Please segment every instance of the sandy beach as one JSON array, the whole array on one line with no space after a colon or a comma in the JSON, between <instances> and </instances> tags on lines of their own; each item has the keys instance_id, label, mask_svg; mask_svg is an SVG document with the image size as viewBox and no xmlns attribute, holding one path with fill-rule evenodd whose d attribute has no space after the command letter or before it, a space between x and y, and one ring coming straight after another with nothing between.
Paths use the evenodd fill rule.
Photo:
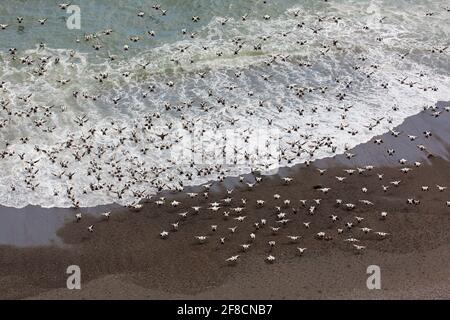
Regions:
<instances>
[{"instance_id":1,"label":"sandy beach","mask_svg":"<svg viewBox=\"0 0 450 320\"><path fill-rule=\"evenodd\" d=\"M210 0L194 1L99 0L61 3L48 0L8 0L0 5L0 300L152 299L154 305L185 304L182 299L212 305L212 300L337 300L450 299L450 44L450 5L447 0L383 1Z\"/></svg>"},{"instance_id":2,"label":"sandy beach","mask_svg":"<svg viewBox=\"0 0 450 320\"><path fill-rule=\"evenodd\" d=\"M164 193L165 205L157 206L154 202L160 195L155 196L137 212L119 207L84 209L81 221L75 222L76 210L40 209L36 208L16 209L1 208L0 285L0 298L9 299L290 299L449 299L450 294L450 208L445 203L450 200L450 190L438 191L436 185L445 186L450 182L449 146L450 128L450 113L445 111L438 117L434 117L430 109L410 118L395 130L401 132L397 138L388 132L348 151L357 155L349 160L343 155L311 162L310 166L301 165L281 169L277 175L265 177L251 189L234 177L227 178L224 183L216 182L207 200L202 197L203 186L186 188L201 193L191 200L185 193ZM66 289L66 267L74 264L81 267L82 290ZM366 285L368 265L378 265L381 271L381 290L368 290ZM224 185L235 185L231 204L216 212L206 209L215 201L220 202L228 196ZM274 235L268 227L277 225L277 213L286 212L289 221ZM367 248L357 253L352 245L344 240L352 237L359 239L359 243ZM370 166L375 168L347 175L343 169ZM335 198L357 206L350 211L336 204ZM239 206L245 207L242 213L231 213L227 219L222 213ZM225 259L236 254L241 255L237 264L228 264ZM198 244L195 235L207 235L206 243ZM97 214L106 210L113 211L109 220ZM320 203L312 216L309 209L319 197ZM266 219L268 223L256 230L253 223ZM297 243L291 243L287 235L301 235ZM276 257L275 263L267 263L264 258L270 254ZM162 230L171 231L167 239L161 239L159 235ZM287 186L280 178L290 176L294 180ZM173 233L170 225L178 220L180 228ZM298 246L308 248L301 257L296 251ZM325 232L328 239L318 240L317 232ZM243 242L252 244L245 253L240 246ZM384 239L376 235L375 230L389 233ZM192 206L203 207L198 214L193 213ZM255 204L260 198L266 201L261 208ZM396 149L394 156L387 155L386 149ZM270 250L267 241L276 241L276 246ZM240 215L246 217L243 223L233 219ZM369 199L374 205L361 204L362 199ZM340 219L335 223L329 218L333 213ZM432 131L432 136L425 139L423 131ZM408 204L407 199L419 200L420 204ZM360 230L369 226L373 231L366 234ZM188 211L187 218L181 218L177 213ZM346 176L345 182L339 182L335 176ZM385 220L379 217L382 211L389 213ZM354 228L345 228L345 222L353 222ZM176 208L169 204L174 200L181 202ZM416 146L422 144L428 149L425 153ZM400 172L405 166L413 169L407 173ZM410 141L407 135L417 135L416 141ZM318 171L319 167L328 169L322 176ZM254 177L245 175L246 182L254 181ZM250 242L249 233L255 233L256 239ZM326 195L318 188L331 188ZM88 225L94 225L94 232L87 232ZM438 103L440 111L449 103ZM404 157L409 162L403 165L398 162ZM397 188L389 182L401 180ZM420 168L413 165L414 161L421 161ZM234 234L227 228L238 226ZM224 245L219 242L221 236L226 238ZM217 225L217 231L211 231L211 225ZM373 142L378 139L384 140L380 145ZM429 191L422 191L422 186L429 186ZM359 224L355 217L365 218ZM300 199L308 199L304 207ZM310 227L306 228L303 222L310 222ZM280 194L280 199L274 199L274 194ZM390 186L383 192L382 185ZM381 181L378 172L384 174Z\"/></svg>"}]
</instances>

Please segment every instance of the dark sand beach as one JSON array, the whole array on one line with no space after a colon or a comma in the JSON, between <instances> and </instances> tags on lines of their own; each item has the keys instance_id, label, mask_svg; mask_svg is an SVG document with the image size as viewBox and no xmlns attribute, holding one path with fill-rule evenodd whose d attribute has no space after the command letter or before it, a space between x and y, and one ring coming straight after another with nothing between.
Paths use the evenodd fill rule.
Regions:
<instances>
[{"instance_id":1,"label":"dark sand beach","mask_svg":"<svg viewBox=\"0 0 450 320\"><path fill-rule=\"evenodd\" d=\"M75 210L29 208L25 210L0 208L1 225L0 268L0 298L63 299L337 299L450 299L450 208L446 203L450 198L450 188L440 192L436 186L450 186L449 140L450 136L450 113L442 109L449 103L439 103L440 117L433 117L431 109L409 118L396 129L401 134L396 138L389 132L349 151L357 156L349 159L342 155L312 162L310 166L301 165L281 169L277 175L265 177L251 189L231 177L224 182L228 185L235 185L231 204L216 212L206 209L214 202L228 197L224 183L215 182L207 200L202 197L203 186L187 188L201 193L191 200L185 193L164 194L166 204L160 207L155 204L156 196L138 212L114 206L109 220L96 214L111 208L82 209L83 217L80 222L75 222ZM81 267L82 290L66 289L66 267L74 264ZM368 265L378 265L381 270L381 290L368 290L366 284ZM358 253L347 238L357 238L366 249ZM369 165L375 168L350 175L342 170L350 168L363 168ZM336 198L357 205L352 211L336 203ZM286 214L287 224L279 225L276 207ZM240 254L237 264L228 264L225 259ZM204 244L198 244L195 235L209 236ZM253 223L266 219L268 223L256 230ZM301 235L297 243L291 243L287 235ZM280 177L292 176L293 181L287 186ZM161 239L159 235L164 229L170 232L168 239ZM270 254L277 258L274 263L266 263L265 258ZM179 221L178 232L172 232L170 224ZM240 244L251 243L249 250L243 253ZM317 239L317 232L325 232L328 239ZM297 246L308 248L301 257L298 253ZM277 234L271 233L270 226L281 227ZM231 208L246 207L241 213L234 213ZM376 231L389 233L384 239L376 235ZM198 214L193 213L192 206L202 206ZM420 204L407 204L408 199L420 200ZM243 223L233 219L240 215L246 217ZM258 199L266 200L262 207L255 205ZM432 136L425 139L423 131L432 131ZM308 211L313 204L317 208L312 216ZM332 214L340 217L335 223L329 218ZM320 192L321 187L331 188L327 194ZM174 200L181 202L176 208L169 204ZM404 167L413 168L409 173L400 172ZM177 213L189 211L184 220ZM94 225L94 233L87 232L88 225ZM407 135L417 135L416 141L410 141ZM421 151L416 145L425 145L428 151ZM370 200L374 205L363 204L359 200ZM392 157L386 153L391 148L396 150ZM372 228L367 234L362 231L363 226ZM275 247L270 249L268 241L276 241ZM231 211L228 219L223 216L223 211ZM322 176L317 168L328 168ZM251 242L249 234L253 232L257 238ZM345 228L347 222L353 223L353 229ZM388 213L386 219L380 219L383 211ZM405 165L398 162L403 158L409 160ZM401 180L397 188L390 182ZM234 234L227 228L238 226ZM335 176L347 177L340 183ZM220 237L226 237L225 244L220 244ZM384 141L379 145L373 142L380 138ZM217 231L211 231L211 225L217 225ZM414 165L415 160L421 162L420 168ZM429 191L422 191L422 186L429 186ZM385 193L381 185L390 186ZM301 199L307 200L306 206L302 206ZM280 199L274 199L274 194L280 194ZM338 228L344 229L342 234L337 233ZM384 173L381 181L377 173ZM320 206L313 201L320 198ZM307 229L303 222L311 222ZM356 217L364 218L359 224ZM254 180L247 174L248 181Z\"/></svg>"}]
</instances>

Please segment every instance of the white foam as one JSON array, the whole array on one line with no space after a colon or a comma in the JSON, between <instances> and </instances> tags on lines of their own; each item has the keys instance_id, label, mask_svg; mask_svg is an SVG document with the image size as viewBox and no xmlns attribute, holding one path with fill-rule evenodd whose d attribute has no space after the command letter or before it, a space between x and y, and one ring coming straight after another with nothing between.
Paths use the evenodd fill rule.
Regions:
<instances>
[{"instance_id":1,"label":"white foam","mask_svg":"<svg viewBox=\"0 0 450 320\"><path fill-rule=\"evenodd\" d=\"M45 127L55 125L53 133L46 133L32 125L33 121L43 117L42 112L29 118L12 117L8 126L0 130L0 137L11 142L7 150L26 153L26 160L39 158L37 178L40 184L34 192L23 183L26 165L17 155L0 160L0 205L21 207L31 204L46 207L67 207L72 205L66 195L66 188L73 185L76 197L84 207L112 203L130 204L138 200L131 190L152 194L156 190L149 182L156 178L150 174L134 185L119 200L116 194L105 190L83 193L96 178L86 175L91 161L96 160L102 168L102 181L113 186L114 190L123 188L131 172L151 171L155 166L166 170L157 179L172 187L171 177L180 177L170 152L152 149L152 139L159 141L155 134L166 130L166 123L173 122L173 132L166 140L177 145L175 136L188 134L182 129L179 111L165 111L164 103L168 101L174 106L193 100L192 108L183 108L183 115L206 129L205 137L210 140L214 135L214 121L224 121L223 130L234 128L226 120L232 118L240 118L235 128L267 128L267 118L275 118L273 126L281 132L280 147L289 149L287 142L304 139L300 134L311 134L310 142L326 136L332 136L338 152L343 152L346 143L350 148L399 124L407 117L440 100L450 100L448 54L432 54L426 49L439 45L441 39L449 38L450 32L444 16L426 20L419 8L412 5L402 12L373 0L370 5L360 3L334 4L334 12L313 12L302 6L291 8L284 15L267 21L252 17L246 22L230 19L225 27L220 27L221 18L217 17L199 31L196 39L188 39L150 49L138 55L107 62L91 53L76 53L74 58L69 58L69 49L31 49L21 55L30 55L35 60L45 56L60 57L60 64L48 63L46 75L41 77L30 72L35 67L25 67L1 54L2 81L7 81L7 92L2 92L0 98L9 100L13 111L25 110L32 105L55 105ZM80 161L74 160L73 149L64 149L62 144L70 134L76 142L87 136L89 127L95 127L97 132L90 142L94 145L93 154L98 149L118 144L121 136L129 137L133 129L142 140L136 144L128 140L114 151L107 150L100 160L94 155L86 156ZM339 24L329 21L322 23L327 26L315 36L308 27L299 29L292 27L300 20L312 26L321 14L342 16ZM285 86L293 83L306 86L329 86L325 94L311 93L300 99ZM292 165L306 160L330 156L330 149L322 146L311 157L307 152L298 156L287 150L287 156L296 158L290 162L282 161L277 166ZM197 184L216 178L218 174L198 177L188 163L176 163L184 172L193 171L193 180L184 179L185 184ZM342 86L334 81L336 77L354 80L344 102L335 99ZM122 164L125 177L121 182L107 173L115 168L104 161L116 159ZM56 178L53 174L61 171L58 161L68 160L67 172L77 172L72 180ZM407 76L407 80L438 87L438 91L420 91L420 83L410 88L396 80ZM154 128L149 131L144 130L143 116L160 111L162 118L154 120ZM47 150L59 149L58 159L55 164L34 149L35 145ZM250 171L251 165L226 165L226 174L235 175ZM392 117L392 124L384 123L370 131L365 126L376 117ZM323 57L320 52L322 43L330 44L331 40L337 40L341 51L333 50ZM240 35L246 43L238 56L234 54L231 39ZM287 62L277 61L270 67L264 63L277 54L290 55ZM71 97L74 90L100 96L97 100ZM85 113L90 120L81 128L72 119ZM345 120L341 119L343 105L354 105ZM93 78L101 72L107 72L109 76L102 84ZM156 84L156 92L142 98L149 84ZM213 109L206 113L200 110L200 101L206 101ZM379 68L369 79L363 74L372 71L369 64L378 64ZM71 78L71 82L62 88L56 81L62 78ZM299 67L298 63L305 60L315 63L311 68ZM31 103L24 103L17 98L32 93ZM349 129L342 131L335 127L341 122L350 123ZM227 107L219 107L216 96L225 97ZM284 129L297 124L300 131L289 133ZM121 135L111 129L116 126L127 126ZM306 13L299 19L291 15L296 9ZM31 141L22 145L18 139L28 135ZM262 51L254 52L252 46L262 42ZM99 133L100 128L111 128L106 137ZM384 37L382 46L374 39L379 33ZM380 89L380 82L389 82L389 90ZM169 60L175 56L183 62L178 66ZM299 38L309 41L303 46L294 44ZM188 53L179 53L179 47L189 46ZM269 82L262 79L263 73L273 75ZM305 108L304 116L298 116L296 108ZM363 66L359 71L351 70L354 63ZM382 15L388 17L383 24L376 23ZM203 80L196 74L201 71L208 71ZM112 102L113 97L123 97L116 106ZM284 106L283 114L277 113L276 105ZM265 41L260 39L261 34L273 35ZM164 84L174 80L175 86L171 89ZM151 148L145 156L139 151L146 147ZM149 61L150 65L144 71L140 65ZM61 113L59 105L67 105L67 111ZM209 97L207 88L212 88L215 96ZM229 109L231 104L239 104L238 110ZM398 54L411 53L401 61ZM234 90L225 89L230 84L238 85ZM358 130L358 134L353 136L346 130ZM258 100L266 101L263 108L258 106ZM418 71L426 72L426 77L418 77ZM236 71L243 72L239 79L234 76ZM319 124L312 129L307 124L312 122ZM364 63L357 59L362 56L368 58ZM0 118L7 118L4 111L0 111ZM131 72L129 77L122 77L123 72ZM291 31L285 38L279 33ZM216 51L223 51L223 56L217 57ZM186 62L192 55L194 64ZM398 105L399 111L391 110L394 105ZM318 107L317 113L311 112L314 106ZM17 188L13 193L10 188L11 184ZM253 91L255 96L248 96L248 91ZM367 23L370 30L362 30ZM202 50L205 44L211 49Z\"/></svg>"}]
</instances>

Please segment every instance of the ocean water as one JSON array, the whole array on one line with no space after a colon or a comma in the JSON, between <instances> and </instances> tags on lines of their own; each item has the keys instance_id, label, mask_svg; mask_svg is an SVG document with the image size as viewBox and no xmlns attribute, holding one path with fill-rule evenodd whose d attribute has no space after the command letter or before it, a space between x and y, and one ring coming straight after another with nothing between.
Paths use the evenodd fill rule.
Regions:
<instances>
[{"instance_id":1,"label":"ocean water","mask_svg":"<svg viewBox=\"0 0 450 320\"><path fill-rule=\"evenodd\" d=\"M157 2L105 0L73 1L80 9L81 29L67 29L66 19L71 15L60 8L56 0L9 0L0 5L0 24L9 24L0 33L0 103L0 205L22 207L29 204L50 207L91 206L114 203L129 205L149 197L160 187L173 188L248 172L253 169L271 173L276 168L340 153L396 126L406 118L441 100L450 101L450 49L446 48L450 34L450 10L448 1L251 1L202 1L162 0ZM254 143L231 142L245 137ZM227 160L221 159L223 148L227 149ZM203 151L194 160L192 151ZM24 17L22 23L17 23L16 16ZM43 26L37 20L48 18ZM193 16L199 16L199 22L192 21Z\"/></svg>"}]
</instances>

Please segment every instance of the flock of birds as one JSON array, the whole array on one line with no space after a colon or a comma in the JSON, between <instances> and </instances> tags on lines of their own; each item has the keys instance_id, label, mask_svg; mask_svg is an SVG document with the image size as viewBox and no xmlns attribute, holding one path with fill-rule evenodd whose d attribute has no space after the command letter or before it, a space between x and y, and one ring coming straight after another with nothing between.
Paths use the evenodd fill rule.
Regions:
<instances>
[{"instance_id":1,"label":"flock of birds","mask_svg":"<svg viewBox=\"0 0 450 320\"><path fill-rule=\"evenodd\" d=\"M220 235L212 236L222 229L216 224L210 226L209 233L194 236L195 240L202 245L211 238L223 245L236 233L242 223L249 220L254 229L248 236L248 241L239 245L241 252L224 259L230 263L236 263L243 253L247 252L256 241L258 232L263 232L274 238L267 242L270 254L265 257L265 262L272 263L277 259L272 251L278 241L282 242L282 238L287 238L288 242L294 246L298 255L302 256L308 248L300 246L311 226L311 216L325 214L320 209L321 202L329 202L334 203L334 213L330 214L329 219L337 226L331 230L325 229L311 235L318 240L332 241L336 238L350 244L358 254L368 247L361 244L361 239L356 235L364 235L373 234L380 240L390 237L390 233L383 230L375 230L368 225L364 216L350 214L359 206L370 213L377 212L374 202L367 199L361 199L356 203L346 202L341 198L331 199L327 196L331 188L323 186L314 187L322 198L306 199L286 199L280 194L274 194L272 199L258 199L255 204L248 204L245 198L237 200L232 197L234 190L229 188L221 200L208 203L209 191L212 184L205 184L203 192L185 194L190 198L203 197L203 205L193 206L189 208L183 207L185 211L177 213L176 221L170 224L170 228L162 231L159 235L161 239L167 239L172 232L178 231L182 224L190 216L193 220L195 215L213 213L223 217L224 221L233 220L232 226L224 229ZM345 180L352 175L360 176L376 170L375 166L369 165L362 167L343 169L344 175L333 177L343 184L341 191L346 189ZM380 189L386 193L390 187L396 188L401 185L402 179L393 180L384 182L384 174L380 172L375 174L380 182ZM405 166L399 169L399 175L406 174L422 165L418 160L410 163L407 159L399 158L398 163ZM175 208L182 206L181 201L169 201L163 196L154 201L155 205L159 207L164 206ZM239 180L242 184L241 189L250 191L261 183L264 177L256 176L255 182L250 183L241 176ZM264 209L267 203L275 203L274 209L268 208L266 218L256 220L251 216L258 210ZM447 191L448 187L438 184L434 186L424 185L420 186L421 192L428 192L434 190L441 193ZM421 201L414 197L405 199L408 205L419 206ZM283 230L288 225L294 224L297 234L286 234ZM289 185L294 181L294 177L282 177L280 182L284 185ZM382 211L378 213L378 220L385 221L388 217L388 211ZM316 168L318 176L327 176L327 169ZM368 188L363 185L360 189L361 195L368 194ZM432 136L431 132L425 130L422 135L427 139ZM418 150L428 152L425 145L417 145ZM417 136L408 135L410 142L416 140ZM373 142L379 145L383 143L381 139L377 139ZM397 137L402 133L393 131L392 136ZM445 206L450 208L450 201L445 201ZM392 156L391 149L386 149L387 153ZM436 109L431 115L436 117ZM446 112L450 111L449 107L445 107ZM343 211L342 217L337 211Z\"/></svg>"},{"instance_id":2,"label":"flock of birds","mask_svg":"<svg viewBox=\"0 0 450 320\"><path fill-rule=\"evenodd\" d=\"M313 121L316 114L333 111L331 106L305 105L296 108L297 119L285 119L286 106L259 98L259 93L250 90L244 93L248 97L253 97L255 106L247 108L229 102L228 94L242 89L237 82L228 84L221 90L208 87L199 89L205 93L205 99L164 103L159 110L143 115L132 124L124 124L119 120L111 120L107 126L100 126L92 121L88 113L79 114L72 119L74 130L52 145L41 144L23 132L12 140L5 139L5 146L0 152L0 161L17 161L22 175L8 187L12 195L20 190L37 194L42 193L41 180L53 179L55 186L51 192L55 198L64 197L71 207L78 208L82 206L82 198L90 194L105 193L119 203L124 198L133 199L129 205L132 210L141 210L146 202L152 202L158 207L183 208L182 202L161 197L153 198L152 194L165 190L183 192L186 184L201 178L223 182L230 171L228 165L236 165L242 156L254 172L267 170L274 164L288 166L304 155L306 165L310 165L313 158L321 149L332 155L340 152L335 136L313 134L320 123ZM248 153L250 137L257 129L249 126L241 131L242 149L234 146L231 164L217 164L208 165L189 160L187 165L180 167L175 159L159 164L145 161L145 155L171 152L187 135L198 134L202 137L208 134L207 130L195 131L200 117L188 115L192 108L204 115L219 109L227 110L229 117L209 123L213 137L226 128L238 128L243 119L233 116L233 112L244 108L246 117L250 119L261 111L271 110L272 117L266 118L268 128L280 129L289 138L278 141L279 147L272 153L257 154L257 158L266 160L258 163L254 154ZM160 232L160 238L168 239L171 233L177 231L189 217L208 212L219 214L225 219L237 222L224 231L216 224L210 226L210 232L218 234L217 241L224 245L233 234L238 232L240 224L250 221L255 230L248 235L248 241L240 245L241 252L248 251L256 241L258 232L267 228L274 237L295 220L295 215L303 210L307 216L316 214L323 199L285 199L279 194L272 195L276 204L273 215L254 221L245 199L234 199L232 190L228 190L222 200L207 204L211 184L206 184L202 193L186 193L189 198L203 198L203 204L184 209L167 229ZM332 86L289 83L284 90L297 98L300 104L306 96L335 95L341 120L333 126L336 130L350 136L357 136L362 129L371 131L384 125L392 129L393 117L389 116L364 119L367 123L355 123L348 120L353 109L349 91L362 78L374 80L381 65L361 54L352 68L357 75L353 78L335 78ZM13 92L7 80L0 83L0 133L3 138L17 124L29 123L33 134L51 135L58 132L58 123L53 119L69 111L67 105L41 104L34 102L34 92L18 95ZM228 55L236 56L247 50L259 53L264 52L265 42L270 37L292 39L299 48L313 42L316 37L331 26L339 25L341 18L337 16L319 16L309 26L300 20L303 13L296 11L291 14L299 19L290 32L259 35L257 42L249 42L243 38L234 38L232 52L205 46L202 50L214 52L217 57ZM275 82L270 70L288 61L296 63L300 68L299 73L331 55L346 52L339 41L331 38L324 42L308 60L299 59L288 54L269 55L258 68L268 71L252 73L262 82ZM11 46L7 53L8 62L22 68L23 72L43 79L64 60L76 65L77 50L69 50L69 58L42 54L28 55ZM329 241L340 235L351 234L355 229L364 234L373 233L381 240L391 235L386 231L373 229L364 223L364 217L355 216L343 222L338 214L331 214L330 218L337 226L333 232L319 231L314 236L319 240ZM79 104L94 103L102 101L114 107L123 104L123 96L106 97L98 93L91 93L72 86L74 80L61 73L55 83L61 92L68 92L67 97ZM395 84L380 80L377 88L381 95L394 85L425 92L437 92L440 88L430 84L424 72L399 78ZM88 43L92 50L106 55L105 61L113 62L119 58L106 51L108 38L115 30L108 29L87 34L75 41ZM33 22L18 16L14 21L0 24L0 35L15 27L28 28L45 28L48 19L43 17ZM170 59L174 66L197 63L188 46L180 46ZM141 94L143 100L158 94L161 88L172 88L176 96L176 79L149 84ZM133 44L158 36L158 31L146 30L144 35L130 35L123 43L124 54L132 49ZM337 210L353 211L357 206L374 207L369 199L362 199L357 203L347 203L341 199L334 199ZM362 168L346 169L336 180L344 183L348 176L375 170L373 165ZM308 248L300 246L303 235L297 234L284 235L295 246L298 254L303 255ZM354 236L350 235L342 240L350 243L358 253L367 248ZM249 191L257 187L264 178L255 173L255 181L239 180ZM448 47L446 43L426 49L432 55L446 55ZM105 71L94 76L98 86L109 81L112 75ZM384 191L402 185L400 180L384 182L381 187ZM156 3L151 9L163 17L171 13ZM449 14L450 8L445 8L440 12L426 12L423 16L430 19L439 14ZM194 236L199 243L205 243L214 237L207 233ZM227 137L223 136L220 142L220 155L226 156ZM197 33L184 28L179 31L186 38L197 38ZM427 106L435 117L450 111L450 107L440 110ZM135 19L144 19L151 14L145 10L137 10ZM416 161L412 166L406 166L400 171L405 174L422 164ZM270 199L257 199L256 208L264 208ZM135 71L125 71L118 76L124 79L133 77ZM312 117L304 129L298 123L298 119ZM230 263L238 262L242 252L226 259ZM252 70L234 72L236 81ZM208 71L199 71L195 77L202 80L208 76ZM296 32L306 30L308 39L297 37ZM283 177L282 182L287 185L293 182L294 177ZM164 114L176 114L177 122L168 120ZM349 160L355 157L345 145L345 155ZM325 197L331 188L321 187L318 191ZM275 239L268 241L268 248L274 248L279 241ZM196 15L189 19L193 25L203 18ZM382 35L375 35L373 42L383 44ZM272 251L265 259L273 263L276 258ZM406 59L410 51L397 56L399 62ZM86 171L78 169L78 164L89 163ZM222 18L220 25L225 29L229 19ZM406 199L409 204L418 205L418 199ZM302 225L306 230L310 228L310 221L303 221ZM148 68L149 62L140 65L139 72ZM78 184L78 176L83 176L86 185ZM58 8L65 10L71 4L61 3ZM251 13L240 17L244 22L251 18ZM388 212L380 212L380 219L387 219ZM327 170L318 168L318 174L326 176ZM108 220L112 212L104 212L102 218ZM389 155L394 157L395 149L386 149ZM204 158L216 158L214 154L203 154ZM390 133L396 137L402 134L391 129ZM273 18L267 14L262 17L265 22ZM82 220L82 213L76 213L76 221ZM421 186L424 192L429 191L432 186ZM447 186L437 186L437 190L444 192ZM45 51L46 43L39 43L39 48ZM395 113L400 107L394 104L391 112ZM130 152L130 148L137 149L140 156ZM29 146L28 151L21 151L19 146ZM426 138L432 137L432 132L423 132ZM387 22L384 16L377 22L381 24ZM94 232L94 225L89 225L88 232ZM425 145L417 145L418 149L427 150ZM402 158L399 163L405 165L409 162ZM365 25L361 30L369 32L369 26ZM383 140L375 140L376 144L383 145ZM384 176L380 172L377 177L382 181ZM367 188L363 186L360 192L367 193ZM103 143L105 136L110 139L108 143ZM413 142L417 137L410 135ZM271 136L274 141L279 137Z\"/></svg>"},{"instance_id":3,"label":"flock of birds","mask_svg":"<svg viewBox=\"0 0 450 320\"><path fill-rule=\"evenodd\" d=\"M311 237L319 241L341 241L348 244L357 253L362 253L367 247L364 241L383 240L391 236L391 232L370 225L368 221L376 219L382 224L389 219L390 212L377 210L374 197L378 199L391 188L396 189L404 184L402 177L421 167L423 162L408 160L395 153L394 149L384 146L383 138L374 138L373 143L381 147L398 165L395 170L399 173L387 180L382 168L371 165L342 169L342 175L329 175L330 169L320 168L306 163L307 170L314 170L324 181L336 179L338 187L334 196L349 192L347 179L358 178L360 197L357 203L348 202L341 198L330 197L332 188L322 184L311 186L317 194L317 198L305 199L288 199L278 192L269 198L258 198L258 187L268 183L275 184L269 189L275 189L281 186L296 189L295 184L307 185L306 181L296 181L296 176L283 176L275 181L255 173L249 177L241 176L237 178L239 182L235 189L229 189L221 182L211 182L198 187L198 192L176 193L174 198L159 195L147 200L151 210L158 210L170 216L173 221L159 233L160 239L167 240L186 225L212 219L213 223L201 234L191 235L197 244L217 243L220 247L230 242L235 247L237 242L232 239L238 237L241 230L253 230L244 237L245 241L237 246L236 253L229 257L225 258L225 262L233 265L261 239L269 237L267 244L268 255L263 259L268 263L276 262L275 248L278 243L292 245L297 255L302 256L307 253L308 248L302 245L304 240ZM393 130L389 133L396 139L404 138L412 144L418 139L426 140L434 138L431 131L423 131L422 137ZM419 186L416 192L426 192L447 193L449 187L437 184ZM431 117L436 118L440 116L442 111L450 114L450 107L433 107L425 111ZM427 159L432 155L425 144L416 144L417 152L421 152ZM326 214L332 226L318 225L314 218ZM378 190L371 190L363 183L368 183L371 176L379 181ZM409 206L420 206L422 201L415 197L407 197L404 201ZM111 211L101 213L103 222L110 219ZM322 208L323 203L332 204L332 210ZM254 192L252 203L244 196ZM76 222L82 220L82 213L76 213ZM450 208L450 201L445 201L442 207ZM94 224L88 226L88 232L94 232ZM213 186L226 191L211 191ZM134 211L140 211L144 204L140 204ZM263 211L263 218L255 218ZM353 185L357 184L356 180L348 182ZM434 196L432 201L438 201Z\"/></svg>"}]
</instances>

